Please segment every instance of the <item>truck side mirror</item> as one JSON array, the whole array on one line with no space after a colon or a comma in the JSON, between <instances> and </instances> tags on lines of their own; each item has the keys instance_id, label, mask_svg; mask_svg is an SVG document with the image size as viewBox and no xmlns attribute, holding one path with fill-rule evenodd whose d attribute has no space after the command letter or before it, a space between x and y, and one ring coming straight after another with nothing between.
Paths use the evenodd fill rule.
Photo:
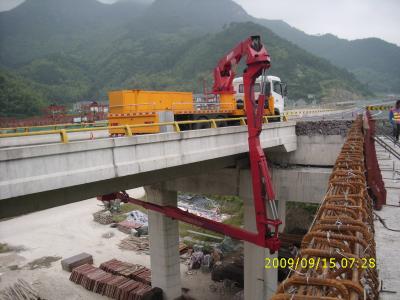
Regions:
<instances>
[{"instance_id":1,"label":"truck side mirror","mask_svg":"<svg viewBox=\"0 0 400 300\"><path fill-rule=\"evenodd\" d=\"M283 95L285 98L288 94L287 84L285 83L282 84Z\"/></svg>"}]
</instances>

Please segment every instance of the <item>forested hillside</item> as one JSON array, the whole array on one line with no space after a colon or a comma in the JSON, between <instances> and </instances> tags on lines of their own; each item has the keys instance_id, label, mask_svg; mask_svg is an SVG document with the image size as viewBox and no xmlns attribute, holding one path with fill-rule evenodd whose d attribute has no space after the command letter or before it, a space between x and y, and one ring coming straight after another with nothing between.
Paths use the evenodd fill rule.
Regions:
<instances>
[{"instance_id":1,"label":"forested hillside","mask_svg":"<svg viewBox=\"0 0 400 300\"><path fill-rule=\"evenodd\" d=\"M29 0L11 11L0 13L0 63L12 83L22 85L24 91L29 91L32 96L25 99L41 99L29 101L8 93L13 90L4 85L0 86L2 94L1 102L3 115L14 116L36 113L42 105L53 103L69 103L92 99L107 101L106 92L112 89L139 88L143 89L200 91L202 79L207 78L210 87L212 83L212 71L219 58L241 40L252 34L260 34L272 57L271 73L280 77L288 83L290 95L293 99L306 98L308 94L314 94L319 100L333 101L364 97L372 94L351 73L309 53L273 33L265 27L248 21L253 19L238 5L230 0L157 0L150 4L129 0L121 1L108 6L94 0ZM28 102L31 109L23 108Z\"/></svg>"},{"instance_id":2,"label":"forested hillside","mask_svg":"<svg viewBox=\"0 0 400 300\"><path fill-rule=\"evenodd\" d=\"M370 90L375 92L390 93L400 93L400 47L377 38L369 38L350 41L339 38L331 34L327 34L319 36L313 35L309 35L293 27L282 21L276 20L258 20L257 22L269 28L278 35L294 43L304 49L320 57L325 58L335 65L345 68L356 75L356 78L368 86Z\"/></svg>"}]
</instances>

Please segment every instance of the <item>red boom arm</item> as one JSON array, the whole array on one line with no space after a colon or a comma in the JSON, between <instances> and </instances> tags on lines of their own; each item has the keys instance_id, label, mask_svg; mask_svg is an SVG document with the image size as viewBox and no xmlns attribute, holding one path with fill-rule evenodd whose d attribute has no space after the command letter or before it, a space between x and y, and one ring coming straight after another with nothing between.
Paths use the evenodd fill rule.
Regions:
<instances>
[{"instance_id":1,"label":"red boom arm","mask_svg":"<svg viewBox=\"0 0 400 300\"><path fill-rule=\"evenodd\" d=\"M272 185L271 179L269 175L267 161L259 139L262 129L262 121L264 110L264 105L266 100L265 89L266 70L270 67L270 57L266 49L262 44L259 36L252 36L242 42L237 46L225 57L221 59L214 71L214 82L213 91L215 94L228 93L234 93L232 82L235 76L235 68L243 56L246 56L246 61L247 67L243 75L245 105L248 127L248 140L254 202L258 235L259 240L257 244L262 245L274 251L279 249L280 243L278 237L278 228L281 222L278 218L278 214L274 200L275 196ZM261 74L264 81L257 102L254 96L254 89L255 81ZM274 218L269 220L267 216L266 205L267 200L271 208L271 212Z\"/></svg>"}]
</instances>

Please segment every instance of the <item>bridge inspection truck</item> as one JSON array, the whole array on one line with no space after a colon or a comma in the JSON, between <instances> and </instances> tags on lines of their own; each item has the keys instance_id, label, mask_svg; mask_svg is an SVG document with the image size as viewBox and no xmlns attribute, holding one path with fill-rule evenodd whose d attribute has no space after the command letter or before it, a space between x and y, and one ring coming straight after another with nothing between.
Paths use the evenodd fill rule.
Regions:
<instances>
[{"instance_id":1,"label":"bridge inspection truck","mask_svg":"<svg viewBox=\"0 0 400 300\"><path fill-rule=\"evenodd\" d=\"M215 126L222 127L241 124L238 118L246 118L246 103L245 99L246 87L242 77L235 78L235 72L228 68L235 68L243 53L240 47L230 53L228 57L223 57L218 63L214 70L214 82L212 91L194 95L190 92L160 91L132 90L109 91L109 125L118 127L109 129L111 135L124 135L125 132L121 125L133 126L131 130L133 134L150 133L157 133L161 131L161 126L150 125L168 121L187 121L179 125L181 130L211 128L211 123L206 120L219 120ZM263 75L258 76L250 93L254 94L256 100L261 93L267 96L263 108L263 116L267 116L270 121L279 121L284 109L285 96L287 92L286 85L282 83L279 77ZM220 120L229 118L237 120ZM203 122L191 122L193 121L205 121ZM147 126L138 126L143 124Z\"/></svg>"}]
</instances>

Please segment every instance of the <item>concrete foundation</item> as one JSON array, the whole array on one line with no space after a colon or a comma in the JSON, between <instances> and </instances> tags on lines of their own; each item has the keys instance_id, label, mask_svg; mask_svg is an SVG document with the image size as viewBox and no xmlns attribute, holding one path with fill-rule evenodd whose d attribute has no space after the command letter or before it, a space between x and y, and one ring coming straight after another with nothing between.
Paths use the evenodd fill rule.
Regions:
<instances>
[{"instance_id":1,"label":"concrete foundation","mask_svg":"<svg viewBox=\"0 0 400 300\"><path fill-rule=\"evenodd\" d=\"M169 218L160 213L148 210L149 224L150 258L151 259L152 279L152 286L161 288L164 293L164 299L171 300L178 298L181 294L180 260L179 253L179 236L178 221ZM177 206L177 192L171 191L167 191L160 185L145 187L147 198L153 203L163 205Z\"/></svg>"}]
</instances>

